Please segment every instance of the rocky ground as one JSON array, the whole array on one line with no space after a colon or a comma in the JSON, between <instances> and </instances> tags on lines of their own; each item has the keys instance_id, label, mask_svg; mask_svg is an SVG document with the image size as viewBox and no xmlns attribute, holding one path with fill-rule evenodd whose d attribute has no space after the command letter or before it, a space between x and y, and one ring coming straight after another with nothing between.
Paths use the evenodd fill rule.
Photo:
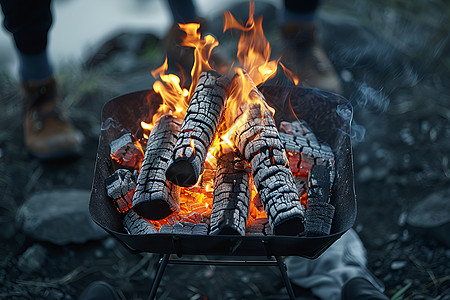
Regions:
<instances>
[{"instance_id":1,"label":"rocky ground","mask_svg":"<svg viewBox=\"0 0 450 300\"><path fill-rule=\"evenodd\" d=\"M435 227L449 221L450 175L450 86L449 5L445 0L423 1L385 1L326 1L322 6L320 18L324 45L344 84L344 95L354 106L353 144L358 215L354 226L367 249L370 270L386 285L386 294L393 299L450 299L450 258L448 226ZM75 299L91 281L104 280L113 285L124 299L147 299L153 274L152 268L158 257L151 254L130 254L112 238L90 225L86 209L79 213L65 215L62 208L79 199L78 206L87 208L87 196L91 187L103 104L111 98L124 93L151 87L150 71L162 63L163 55L158 38L151 34L124 32L96 49L84 65L70 64L58 68L57 75L61 93L75 123L83 132L86 138L83 156L76 160L43 163L29 156L23 145L19 83L4 72L0 77L0 209L0 258L0 299ZM263 299L287 299L278 270L271 267L234 268L186 266L169 266L161 283L157 299ZM60 222L83 224L82 233L70 233L63 225L51 226L44 236L22 225L23 204L37 198L46 206L55 208ZM257 10L264 12L266 33L274 46L274 52L279 51L274 9L257 2ZM212 22L211 30L221 41L226 52L233 53L232 42L217 29L222 25ZM36 213L40 210L30 205L28 211Z\"/></svg>"}]
</instances>

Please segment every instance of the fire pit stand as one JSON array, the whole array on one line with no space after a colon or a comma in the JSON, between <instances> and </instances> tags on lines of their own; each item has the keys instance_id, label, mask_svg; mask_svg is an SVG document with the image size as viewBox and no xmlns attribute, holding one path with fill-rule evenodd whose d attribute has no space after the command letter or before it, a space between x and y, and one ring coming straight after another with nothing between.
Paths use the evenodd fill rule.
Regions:
<instances>
[{"instance_id":1,"label":"fire pit stand","mask_svg":"<svg viewBox=\"0 0 450 300\"><path fill-rule=\"evenodd\" d=\"M227 266L260 266L264 267L271 266L278 266L284 282L286 289L291 300L295 299L292 287L287 275L286 268L283 260L281 256L276 256L274 261L269 255L266 260L212 260L202 261L182 259L170 259L170 254L162 254L160 258L156 267L156 273L155 278L152 284L151 291L148 299L151 300L155 298L158 288L167 264L192 265L204 265Z\"/></svg>"},{"instance_id":2,"label":"fire pit stand","mask_svg":"<svg viewBox=\"0 0 450 300\"><path fill-rule=\"evenodd\" d=\"M149 121L162 102L161 98L152 90L145 90L124 95L111 100L103 107L101 132L97 154L89 209L91 216L96 223L115 238L126 248L134 253L144 252L157 253L161 255L156 271L149 299L154 298L167 264L213 265L232 266L278 266L290 298L294 299L292 288L288 279L282 256L298 256L315 259L322 253L353 225L356 217L356 203L353 176L353 162L350 135L350 127L352 116L352 110L347 100L338 95L314 89L269 86L261 89L267 101L276 111L274 118L277 125L282 121L292 122L298 118L306 121L316 136L330 146L335 156L336 177L331 191L330 204L336 208L329 235L311 237L303 236L261 235L248 235L242 236L156 233L136 235L126 233L122 224L123 215L114 206L113 201L106 194L105 179L122 166L111 160L109 145L112 141L127 133L137 136L142 135L140 121ZM210 260L201 262L183 259L170 259L170 254L191 255L249 257L267 257L267 260L255 261L232 261L226 260L220 261Z\"/></svg>"}]
</instances>

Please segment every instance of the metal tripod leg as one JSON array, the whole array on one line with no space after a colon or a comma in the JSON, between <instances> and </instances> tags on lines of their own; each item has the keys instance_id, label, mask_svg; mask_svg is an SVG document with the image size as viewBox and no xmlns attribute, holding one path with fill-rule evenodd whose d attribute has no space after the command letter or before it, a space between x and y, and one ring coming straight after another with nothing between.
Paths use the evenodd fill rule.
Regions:
<instances>
[{"instance_id":1,"label":"metal tripod leg","mask_svg":"<svg viewBox=\"0 0 450 300\"><path fill-rule=\"evenodd\" d=\"M293 300L295 300L295 296L293 292L292 286L289 280L286 269L286 266L281 256L275 256L275 258L278 264L284 283L290 299Z\"/></svg>"},{"instance_id":2,"label":"metal tripod leg","mask_svg":"<svg viewBox=\"0 0 450 300\"><path fill-rule=\"evenodd\" d=\"M170 255L168 254L164 254L160 259L159 261L157 270L155 278L153 282L150 294L147 300L151 300L155 299L157 291L158 288L162 277L168 262Z\"/></svg>"}]
</instances>

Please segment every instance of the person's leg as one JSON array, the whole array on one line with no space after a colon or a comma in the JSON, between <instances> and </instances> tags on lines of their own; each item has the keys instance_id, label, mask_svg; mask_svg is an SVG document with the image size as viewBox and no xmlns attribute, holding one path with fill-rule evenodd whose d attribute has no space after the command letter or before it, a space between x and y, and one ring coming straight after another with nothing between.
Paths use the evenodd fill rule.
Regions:
<instances>
[{"instance_id":1,"label":"person's leg","mask_svg":"<svg viewBox=\"0 0 450 300\"><path fill-rule=\"evenodd\" d=\"M284 0L284 6L280 14L281 32L285 43L285 47L282 62L299 77L302 85L326 90L338 93L342 92L339 79L325 52L317 38L317 9L320 1L316 0Z\"/></svg>"},{"instance_id":2,"label":"person's leg","mask_svg":"<svg viewBox=\"0 0 450 300\"><path fill-rule=\"evenodd\" d=\"M33 0L22 0L18 1L0 0L0 2L4 15L4 26L8 31L12 33L18 53L19 63L19 75L22 82L35 81L42 80L51 77L53 74L51 65L48 59L47 50L47 35L52 23L52 16L50 8L51 0L43 0L39 1Z\"/></svg>"},{"instance_id":3,"label":"person's leg","mask_svg":"<svg viewBox=\"0 0 450 300\"><path fill-rule=\"evenodd\" d=\"M25 143L30 152L35 156L42 159L56 159L80 154L83 136L73 128L61 104L58 96L52 68L48 58L47 51L48 32L52 23L51 0L0 0L1 7L4 14L4 26L13 36L17 50L19 61L19 75L24 96L24 133Z\"/></svg>"}]
</instances>

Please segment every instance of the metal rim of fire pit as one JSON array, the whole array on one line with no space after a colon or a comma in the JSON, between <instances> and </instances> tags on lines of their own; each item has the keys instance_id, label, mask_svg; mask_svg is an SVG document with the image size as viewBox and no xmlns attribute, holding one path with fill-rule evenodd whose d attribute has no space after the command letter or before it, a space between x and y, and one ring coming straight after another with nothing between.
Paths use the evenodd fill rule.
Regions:
<instances>
[{"instance_id":1,"label":"metal rim of fire pit","mask_svg":"<svg viewBox=\"0 0 450 300\"><path fill-rule=\"evenodd\" d=\"M120 96L111 100L105 104L102 113L102 127L97 154L90 204L90 215L96 223L118 240L131 252L147 252L164 254L193 255L254 256L300 256L308 258L316 258L353 225L356 217L356 204L353 179L353 163L350 136L350 129L352 110L347 100L341 96L315 89L292 87L275 87L269 86L261 89L268 103L276 109L275 119L277 124L282 120L293 121L296 117L306 120L318 138L328 143L335 153L337 176L332 190L331 203L335 206L336 210L330 235L318 237L266 236L224 236L165 234L130 235L124 232L120 213L115 209L111 200L106 195L104 179L121 167L111 160L109 154L109 142L125 133L139 134L141 121L148 121L159 106L162 100L153 90L140 91Z\"/></svg>"}]
</instances>

